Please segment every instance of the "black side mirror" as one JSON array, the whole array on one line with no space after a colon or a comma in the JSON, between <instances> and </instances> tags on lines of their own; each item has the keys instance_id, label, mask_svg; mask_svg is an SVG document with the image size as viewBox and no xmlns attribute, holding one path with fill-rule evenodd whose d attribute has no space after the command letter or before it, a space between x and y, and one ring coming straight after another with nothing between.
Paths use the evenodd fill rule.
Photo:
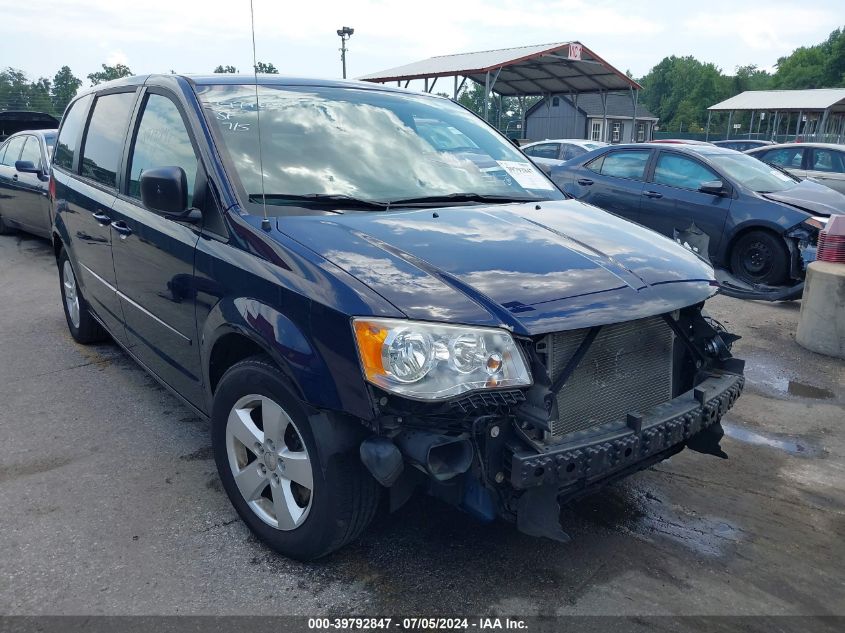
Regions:
<instances>
[{"instance_id":1,"label":"black side mirror","mask_svg":"<svg viewBox=\"0 0 845 633\"><path fill-rule=\"evenodd\" d=\"M716 180L712 181L708 181L701 184L698 190L699 192L720 196L727 195L727 191L724 184L721 180Z\"/></svg>"},{"instance_id":2,"label":"black side mirror","mask_svg":"<svg viewBox=\"0 0 845 633\"><path fill-rule=\"evenodd\" d=\"M140 191L142 204L148 209L165 214L174 215L184 215L188 209L187 194L187 178L184 170L180 167L170 166L150 169L142 172L140 179Z\"/></svg>"},{"instance_id":3,"label":"black side mirror","mask_svg":"<svg viewBox=\"0 0 845 633\"><path fill-rule=\"evenodd\" d=\"M32 173L38 175L42 175L42 171L40 167L36 167L31 161L23 161L19 160L15 162L15 168L18 172L25 173Z\"/></svg>"}]
</instances>

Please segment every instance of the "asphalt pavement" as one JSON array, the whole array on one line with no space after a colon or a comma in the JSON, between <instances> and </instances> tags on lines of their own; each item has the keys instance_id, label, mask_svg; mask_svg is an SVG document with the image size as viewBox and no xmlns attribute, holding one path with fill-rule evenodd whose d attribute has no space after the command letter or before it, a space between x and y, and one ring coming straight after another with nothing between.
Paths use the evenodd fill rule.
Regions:
<instances>
[{"instance_id":1,"label":"asphalt pavement","mask_svg":"<svg viewBox=\"0 0 845 633\"><path fill-rule=\"evenodd\" d=\"M148 376L114 344L81 347L69 337L60 302L57 272L49 243L30 236L0 236L0 614L297 614L301 615L394 614L436 615L679 614L845 615L845 363L803 350L793 341L800 303L769 304L718 297L709 303L709 312L741 336L734 353L748 361L746 392L725 420L727 461L686 451L564 510L561 522L573 541L563 544L524 536L504 522L485 525L433 499L418 496L393 515L382 512L363 538L320 562L305 564L283 559L260 544L239 520L220 487L211 454L209 427Z\"/></svg>"}]
</instances>

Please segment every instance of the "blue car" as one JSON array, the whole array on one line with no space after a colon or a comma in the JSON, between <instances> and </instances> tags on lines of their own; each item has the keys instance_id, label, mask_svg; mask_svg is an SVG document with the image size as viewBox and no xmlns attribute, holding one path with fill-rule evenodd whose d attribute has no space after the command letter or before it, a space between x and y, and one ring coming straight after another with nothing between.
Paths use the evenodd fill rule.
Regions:
<instances>
[{"instance_id":1,"label":"blue car","mask_svg":"<svg viewBox=\"0 0 845 633\"><path fill-rule=\"evenodd\" d=\"M365 83L297 79L227 75L196 77L167 75L126 78L90 89L70 103L59 131L52 166L53 240L68 331L82 345L111 337L160 382L211 423L211 442L223 488L249 529L276 551L298 559L316 559L352 541L373 519L382 496L396 509L417 489L436 496L487 522L501 516L528 534L566 540L558 522L560 503L676 454L685 447L720 456L721 418L743 389L743 363L729 353L733 337L702 315L702 304L717 291L711 267L672 240L566 196L509 141L473 114L445 98Z\"/></svg>"},{"instance_id":2,"label":"blue car","mask_svg":"<svg viewBox=\"0 0 845 633\"><path fill-rule=\"evenodd\" d=\"M845 196L818 183L800 180L784 171L734 150L705 145L676 144L654 144L619 145L594 151L553 170L551 176L563 191L578 199L645 226L688 245L718 268L728 271L738 283L759 291L753 298L771 297L785 298L801 291L806 264L814 258L818 234L830 215L845 212Z\"/></svg>"}]
</instances>

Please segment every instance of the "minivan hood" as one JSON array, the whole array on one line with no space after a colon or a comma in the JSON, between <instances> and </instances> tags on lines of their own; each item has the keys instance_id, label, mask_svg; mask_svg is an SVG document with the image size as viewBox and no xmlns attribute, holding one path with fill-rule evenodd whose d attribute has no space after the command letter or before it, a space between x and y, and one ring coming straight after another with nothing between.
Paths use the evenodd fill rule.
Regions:
<instances>
[{"instance_id":1,"label":"minivan hood","mask_svg":"<svg viewBox=\"0 0 845 633\"><path fill-rule=\"evenodd\" d=\"M535 334L629 320L666 312L699 302L716 292L712 268L695 255L662 235L575 200L528 203L431 208L382 212L353 212L329 216L290 216L277 218L278 229L357 278L413 319L509 327L518 333Z\"/></svg>"},{"instance_id":2,"label":"minivan hood","mask_svg":"<svg viewBox=\"0 0 845 633\"><path fill-rule=\"evenodd\" d=\"M766 198L774 201L784 203L814 215L829 216L833 214L845 214L845 195L823 184L809 180L803 180L794 186L784 191L760 194Z\"/></svg>"}]
</instances>

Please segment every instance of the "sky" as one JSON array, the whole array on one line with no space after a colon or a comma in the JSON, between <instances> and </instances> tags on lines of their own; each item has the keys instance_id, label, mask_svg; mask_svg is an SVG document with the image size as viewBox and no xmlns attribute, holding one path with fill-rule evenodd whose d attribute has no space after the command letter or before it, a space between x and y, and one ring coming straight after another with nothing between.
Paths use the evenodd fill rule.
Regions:
<instances>
[{"instance_id":1,"label":"sky","mask_svg":"<svg viewBox=\"0 0 845 633\"><path fill-rule=\"evenodd\" d=\"M254 0L257 58L272 63L285 75L339 78L341 69L337 28L354 27L347 59L350 78L437 55L544 43L577 40L620 69L640 77L667 55L692 55L732 73L738 65L753 64L772 71L778 58L800 46L818 43L845 22L844 0L713 0L691 2L683 0L431 0L419 2L376 0ZM81 79L104 64L124 63L137 75L156 72L207 73L220 63L249 73L252 63L249 0L42 0L26 3L15 0L0 0L3 29L0 39L0 68L13 67L25 71L30 78L51 77L65 64Z\"/></svg>"}]
</instances>

